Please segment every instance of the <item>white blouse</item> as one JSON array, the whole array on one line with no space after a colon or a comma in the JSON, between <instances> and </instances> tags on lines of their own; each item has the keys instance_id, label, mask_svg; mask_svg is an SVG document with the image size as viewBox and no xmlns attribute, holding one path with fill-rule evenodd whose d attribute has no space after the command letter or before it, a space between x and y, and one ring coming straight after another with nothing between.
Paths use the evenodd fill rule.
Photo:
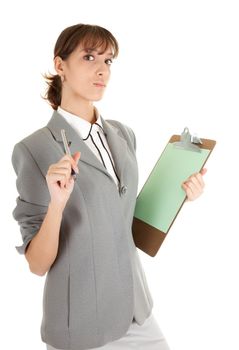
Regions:
<instances>
[{"instance_id":1,"label":"white blouse","mask_svg":"<svg viewBox=\"0 0 239 350\"><path fill-rule=\"evenodd\" d=\"M119 191L119 181L118 177L116 173L114 162L108 143L106 139L102 124L101 117L96 107L94 106L95 113L96 117L96 122L92 124L83 118L69 112L58 106L57 112L59 112L66 120L76 131L83 140L95 155L101 162L113 178Z\"/></svg>"}]
</instances>

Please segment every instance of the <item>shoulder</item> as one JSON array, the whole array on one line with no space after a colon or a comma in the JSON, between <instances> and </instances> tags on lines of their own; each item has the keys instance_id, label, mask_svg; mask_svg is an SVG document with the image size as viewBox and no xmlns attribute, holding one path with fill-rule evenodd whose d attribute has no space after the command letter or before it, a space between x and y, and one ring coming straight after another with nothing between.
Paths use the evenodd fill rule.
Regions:
<instances>
[{"instance_id":1,"label":"shoulder","mask_svg":"<svg viewBox=\"0 0 239 350\"><path fill-rule=\"evenodd\" d=\"M34 158L36 152L39 153L43 150L42 149L43 145L46 145L48 140L46 128L44 127L43 127L36 130L30 134L21 139L13 146L11 159L13 164L14 168L21 165L22 166L26 166L26 163L29 164L37 161Z\"/></svg>"},{"instance_id":2,"label":"shoulder","mask_svg":"<svg viewBox=\"0 0 239 350\"><path fill-rule=\"evenodd\" d=\"M128 125L117 120L111 119L106 119L107 122L119 129L123 132L125 132L129 134L129 136L133 132L131 127Z\"/></svg>"},{"instance_id":3,"label":"shoulder","mask_svg":"<svg viewBox=\"0 0 239 350\"><path fill-rule=\"evenodd\" d=\"M31 153L31 150L42 150L43 147L44 149L44 145L49 143L52 140L49 129L45 126L42 127L29 134L23 138L17 141L17 142L13 147L13 151L14 153L15 149L19 149L27 151Z\"/></svg>"},{"instance_id":4,"label":"shoulder","mask_svg":"<svg viewBox=\"0 0 239 350\"><path fill-rule=\"evenodd\" d=\"M126 140L127 142L129 141L133 144L134 148L135 151L136 149L136 140L135 135L131 127L128 125L117 120L111 119L106 119L106 121L118 129Z\"/></svg>"},{"instance_id":5,"label":"shoulder","mask_svg":"<svg viewBox=\"0 0 239 350\"><path fill-rule=\"evenodd\" d=\"M44 131L45 127L43 127L36 130L30 134L29 134L23 138L17 141L16 145L20 144L24 144L25 146L42 142L42 139L46 137L45 133Z\"/></svg>"}]
</instances>

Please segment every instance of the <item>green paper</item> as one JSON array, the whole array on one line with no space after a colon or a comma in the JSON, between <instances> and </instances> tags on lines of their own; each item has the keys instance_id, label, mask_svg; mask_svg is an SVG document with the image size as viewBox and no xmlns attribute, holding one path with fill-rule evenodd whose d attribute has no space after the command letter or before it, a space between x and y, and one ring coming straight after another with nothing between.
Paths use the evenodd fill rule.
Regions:
<instances>
[{"instance_id":1,"label":"green paper","mask_svg":"<svg viewBox=\"0 0 239 350\"><path fill-rule=\"evenodd\" d=\"M201 152L190 151L188 150L176 148L172 143L169 142L156 164L138 196L136 202L134 216L165 233L167 232L183 202L186 196L185 192L180 185L192 174L200 171L210 152L208 149L201 149Z\"/></svg>"}]
</instances>

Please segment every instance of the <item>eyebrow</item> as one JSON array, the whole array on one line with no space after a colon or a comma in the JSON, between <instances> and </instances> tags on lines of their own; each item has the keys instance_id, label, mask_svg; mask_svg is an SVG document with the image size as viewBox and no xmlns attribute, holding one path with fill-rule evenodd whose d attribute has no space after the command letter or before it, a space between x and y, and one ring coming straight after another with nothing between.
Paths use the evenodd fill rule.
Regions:
<instances>
[{"instance_id":1,"label":"eyebrow","mask_svg":"<svg viewBox=\"0 0 239 350\"><path fill-rule=\"evenodd\" d=\"M83 51L88 53L93 52L97 52L99 56L100 55L104 54L102 53L98 53L98 51L90 48L86 48L79 51L82 52ZM106 55L113 56L113 54L114 53L110 52Z\"/></svg>"}]
</instances>

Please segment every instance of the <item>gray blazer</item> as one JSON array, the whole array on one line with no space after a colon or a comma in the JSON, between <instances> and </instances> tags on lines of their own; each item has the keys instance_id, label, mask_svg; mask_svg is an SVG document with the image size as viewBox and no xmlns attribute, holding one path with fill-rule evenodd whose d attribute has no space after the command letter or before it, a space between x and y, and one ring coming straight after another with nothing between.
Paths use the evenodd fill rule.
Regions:
<instances>
[{"instance_id":1,"label":"gray blazer","mask_svg":"<svg viewBox=\"0 0 239 350\"><path fill-rule=\"evenodd\" d=\"M50 196L45 177L50 164L58 162L64 154L64 149L60 131L64 127L69 142L71 154L81 150L81 157L78 164L80 170L72 192L64 210L60 230L58 254L46 276L43 294L43 314L41 326L41 340L59 349L80 350L102 346L123 336L127 331L134 317L138 324L142 324L151 313L153 301L133 238L131 229L138 188L138 171L135 136L131 128L118 121L102 119L102 123L120 181L119 192L111 175L76 132L58 112L54 111L51 118L46 126L37 130L14 145L12 156L12 163L17 176L16 185L19 195L16 200L16 206L12 214L20 226L23 244L15 248L20 254L24 254L28 243L39 230L48 208Z\"/></svg>"}]
</instances>

